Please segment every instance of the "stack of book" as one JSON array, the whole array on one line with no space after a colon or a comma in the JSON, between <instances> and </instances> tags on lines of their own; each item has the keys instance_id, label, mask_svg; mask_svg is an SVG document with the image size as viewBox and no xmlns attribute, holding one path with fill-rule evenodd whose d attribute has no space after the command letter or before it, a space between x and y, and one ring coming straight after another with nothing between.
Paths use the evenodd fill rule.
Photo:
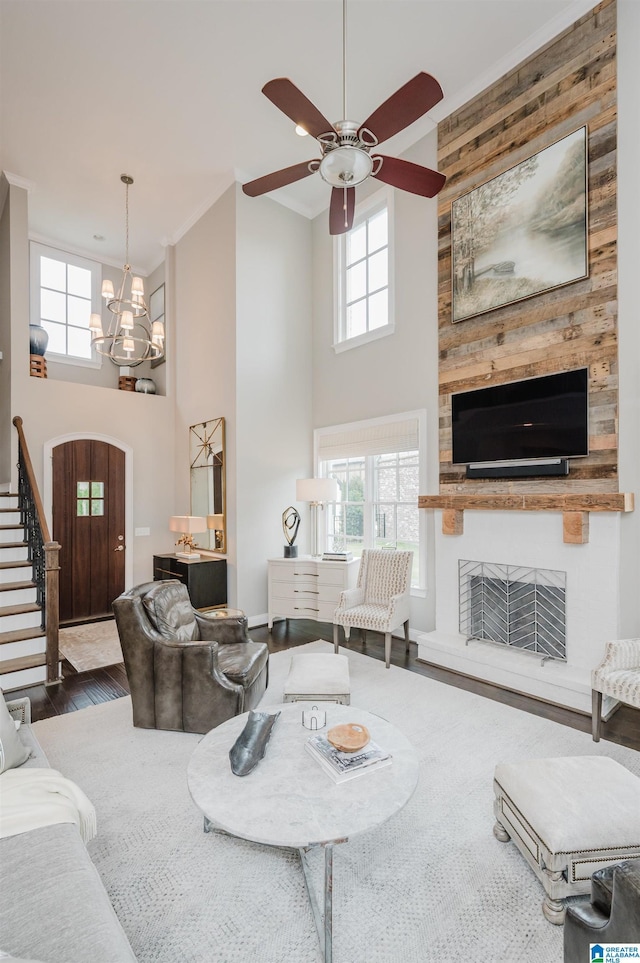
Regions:
<instances>
[{"instance_id":1,"label":"stack of book","mask_svg":"<svg viewBox=\"0 0 640 963\"><path fill-rule=\"evenodd\" d=\"M305 744L306 749L327 773L333 778L336 783L341 783L364 773L372 772L391 764L392 758L390 754L382 749L371 739L361 751L350 753L337 750L323 735L317 735L310 738Z\"/></svg>"},{"instance_id":2,"label":"stack of book","mask_svg":"<svg viewBox=\"0 0 640 963\"><path fill-rule=\"evenodd\" d=\"M353 558L353 554L349 551L345 552L324 552L322 556L322 560L328 560L351 561Z\"/></svg>"}]
</instances>

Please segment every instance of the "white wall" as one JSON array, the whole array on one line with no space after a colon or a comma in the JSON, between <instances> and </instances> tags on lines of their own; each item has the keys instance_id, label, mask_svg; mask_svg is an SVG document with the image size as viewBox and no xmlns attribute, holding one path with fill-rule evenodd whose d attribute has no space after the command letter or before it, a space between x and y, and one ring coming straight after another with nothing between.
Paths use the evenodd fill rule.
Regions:
<instances>
[{"instance_id":1,"label":"white wall","mask_svg":"<svg viewBox=\"0 0 640 963\"><path fill-rule=\"evenodd\" d=\"M133 482L132 527L150 528L150 536L132 536L126 547L132 585L152 578L152 555L171 550L172 539L168 529L168 517L173 513L174 467L174 408L170 399L98 386L29 377L29 343L27 327L29 314L28 210L26 190L11 186L11 299L12 303L11 372L11 417L18 414L23 418L25 434L45 506L51 504L51 492L46 490L43 451L45 443L69 434L100 434L116 439L133 449ZM17 463L17 432L11 427L12 467ZM17 490L17 474L13 468L12 490Z\"/></svg>"},{"instance_id":2,"label":"white wall","mask_svg":"<svg viewBox=\"0 0 640 963\"><path fill-rule=\"evenodd\" d=\"M11 310L10 213L9 186L4 175L0 173L0 351L3 356L0 362L0 490L8 489L11 471L11 433L14 429L11 424Z\"/></svg>"},{"instance_id":3,"label":"white wall","mask_svg":"<svg viewBox=\"0 0 640 963\"><path fill-rule=\"evenodd\" d=\"M314 265L313 286L314 310L313 355L313 427L322 427L418 409L427 409L427 488L420 494L437 493L438 484L437 199L422 198L396 189L394 194L395 280L395 334L336 354L333 349L333 243L329 233L327 211L313 222ZM435 609L434 578L433 512L427 518L427 597L411 599L411 629L426 630L433 626ZM420 140L405 158L432 168L437 168L437 137L435 131Z\"/></svg>"},{"instance_id":4,"label":"white wall","mask_svg":"<svg viewBox=\"0 0 640 963\"><path fill-rule=\"evenodd\" d=\"M295 501L295 478L307 477L311 469L312 428L311 411L311 226L309 221L267 198L247 198L237 185L237 425L236 442L238 589L239 606L254 616L267 613L266 558L283 556L282 512Z\"/></svg>"},{"instance_id":5,"label":"white wall","mask_svg":"<svg viewBox=\"0 0 640 963\"><path fill-rule=\"evenodd\" d=\"M237 605L236 497L237 480L235 463L236 405L236 261L235 246L236 218L235 187L231 187L193 226L175 246L173 290L174 302L173 321L169 320L169 333L174 332L175 386L176 419L175 423L176 479L172 514L190 514L189 425L224 417L226 424L226 479L228 596L230 605ZM170 367L172 360L171 347L166 365Z\"/></svg>"},{"instance_id":6,"label":"white wall","mask_svg":"<svg viewBox=\"0 0 640 963\"><path fill-rule=\"evenodd\" d=\"M640 637L640 329L638 305L638 267L640 263L640 245L638 228L640 224L640 123L640 85L638 81L638 52L640 48L640 4L635 0L618 0L618 196L619 240L618 257L619 279L619 468L620 490L636 492L636 511L621 518L620 569L620 633L622 637Z\"/></svg>"}]
</instances>

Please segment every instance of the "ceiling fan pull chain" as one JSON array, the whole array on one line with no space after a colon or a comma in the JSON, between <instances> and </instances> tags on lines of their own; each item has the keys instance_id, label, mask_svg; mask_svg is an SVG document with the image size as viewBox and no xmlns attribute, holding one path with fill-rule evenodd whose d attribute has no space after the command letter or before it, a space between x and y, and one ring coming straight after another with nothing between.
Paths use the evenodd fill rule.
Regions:
<instances>
[{"instance_id":1,"label":"ceiling fan pull chain","mask_svg":"<svg viewBox=\"0 0 640 963\"><path fill-rule=\"evenodd\" d=\"M344 220L344 224L346 230L349 226L348 223L348 204L347 187L343 187L343 202Z\"/></svg>"}]
</instances>

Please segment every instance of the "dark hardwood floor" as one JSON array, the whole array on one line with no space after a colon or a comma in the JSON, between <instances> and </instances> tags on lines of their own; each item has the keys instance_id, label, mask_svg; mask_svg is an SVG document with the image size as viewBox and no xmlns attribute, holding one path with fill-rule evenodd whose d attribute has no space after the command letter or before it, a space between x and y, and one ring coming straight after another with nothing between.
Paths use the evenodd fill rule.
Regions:
<instances>
[{"instance_id":1,"label":"dark hardwood floor","mask_svg":"<svg viewBox=\"0 0 640 963\"><path fill-rule=\"evenodd\" d=\"M115 699L128 694L128 683L123 664L77 674L67 662L63 664L64 677L61 683L50 686L40 685L8 693L10 699L28 695L32 704L32 719L36 721ZM591 720L589 715L549 703L417 660L417 646L412 642L408 656L400 639L392 645L392 664L453 686L462 688L480 695L585 732L590 732ZM267 642L272 654L320 638L332 641L332 624L303 620L283 620L275 624L271 631L264 625L250 630L252 640ZM627 706L621 706L603 727L603 739L640 751L640 711ZM382 635L370 632L365 646L358 631L354 630L348 648L384 661L384 641Z\"/></svg>"}]
</instances>

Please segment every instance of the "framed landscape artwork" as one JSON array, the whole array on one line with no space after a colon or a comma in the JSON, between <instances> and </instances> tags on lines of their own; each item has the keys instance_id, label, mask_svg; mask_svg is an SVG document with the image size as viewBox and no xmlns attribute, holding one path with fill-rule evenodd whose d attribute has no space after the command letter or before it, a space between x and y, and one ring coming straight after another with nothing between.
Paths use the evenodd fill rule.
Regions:
<instances>
[{"instance_id":1,"label":"framed landscape artwork","mask_svg":"<svg viewBox=\"0 0 640 963\"><path fill-rule=\"evenodd\" d=\"M457 322L581 279L588 277L587 234L587 128L583 127L459 198L452 203L452 321Z\"/></svg>"}]
</instances>

